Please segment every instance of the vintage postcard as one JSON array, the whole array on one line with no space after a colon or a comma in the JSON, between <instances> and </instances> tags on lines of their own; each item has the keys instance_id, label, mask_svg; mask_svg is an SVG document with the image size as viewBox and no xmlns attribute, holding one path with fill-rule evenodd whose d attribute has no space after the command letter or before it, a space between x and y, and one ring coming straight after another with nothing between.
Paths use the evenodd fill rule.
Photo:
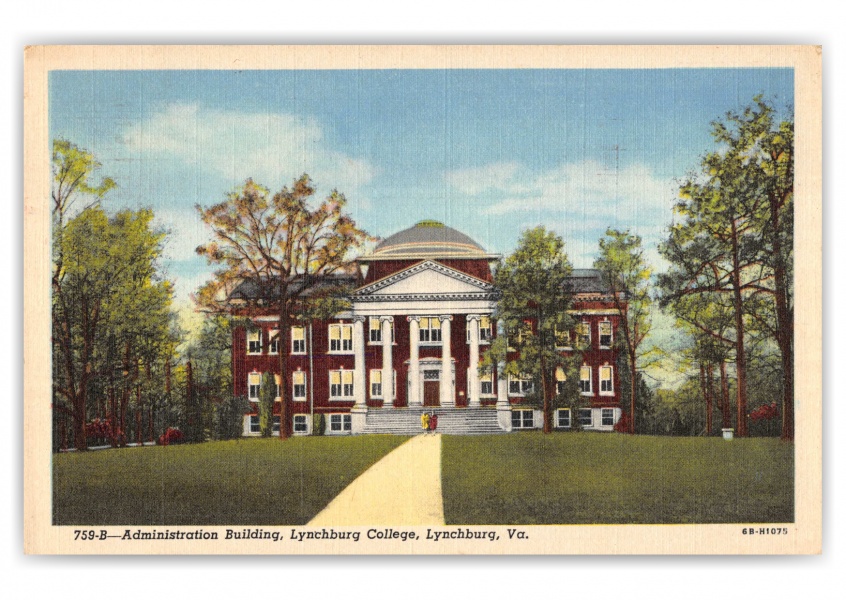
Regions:
<instances>
[{"instance_id":1,"label":"vintage postcard","mask_svg":"<svg viewBox=\"0 0 846 600\"><path fill-rule=\"evenodd\" d=\"M810 554L821 552L821 194L821 49L809 46L671 47L583 46L124 46L27 47L25 55L25 552L35 554Z\"/></svg>"}]
</instances>

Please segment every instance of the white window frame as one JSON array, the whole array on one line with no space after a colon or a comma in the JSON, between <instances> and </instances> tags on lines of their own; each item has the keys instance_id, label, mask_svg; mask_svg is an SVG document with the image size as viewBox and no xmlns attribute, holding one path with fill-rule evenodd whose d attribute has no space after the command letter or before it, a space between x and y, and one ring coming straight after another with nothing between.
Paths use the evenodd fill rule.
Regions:
<instances>
[{"instance_id":1,"label":"white window frame","mask_svg":"<svg viewBox=\"0 0 846 600\"><path fill-rule=\"evenodd\" d=\"M381 320L377 317L368 317L368 343L372 345L382 345L382 325Z\"/></svg>"},{"instance_id":2,"label":"white window frame","mask_svg":"<svg viewBox=\"0 0 846 600\"><path fill-rule=\"evenodd\" d=\"M593 413L592 409L588 408L580 408L578 417L580 425L587 428L593 428ZM584 415L587 414L587 422L584 422Z\"/></svg>"},{"instance_id":3,"label":"white window frame","mask_svg":"<svg viewBox=\"0 0 846 600\"><path fill-rule=\"evenodd\" d=\"M353 354L353 324L338 323L340 324L329 324L329 354ZM337 342L337 348L333 348L333 342ZM335 340L333 338L333 332L337 332ZM348 332L349 336L347 339L344 335Z\"/></svg>"},{"instance_id":4,"label":"white window frame","mask_svg":"<svg viewBox=\"0 0 846 600\"><path fill-rule=\"evenodd\" d=\"M269 330L268 337L268 354L274 355L278 355L279 343L279 331L275 329Z\"/></svg>"},{"instance_id":5,"label":"white window frame","mask_svg":"<svg viewBox=\"0 0 846 600\"><path fill-rule=\"evenodd\" d=\"M556 369L555 377L556 375L556 395L562 395L564 392L563 385L566 381L566 375L563 368L559 366Z\"/></svg>"},{"instance_id":6,"label":"white window frame","mask_svg":"<svg viewBox=\"0 0 846 600\"><path fill-rule=\"evenodd\" d=\"M272 433L277 434L279 433L280 429L281 417L278 415L273 415L272 418Z\"/></svg>"},{"instance_id":7,"label":"white window frame","mask_svg":"<svg viewBox=\"0 0 846 600\"><path fill-rule=\"evenodd\" d=\"M479 377L480 397L493 397L497 394L494 385L493 371L481 369L479 372ZM490 391L484 391L484 386L486 383L490 385Z\"/></svg>"},{"instance_id":8,"label":"white window frame","mask_svg":"<svg viewBox=\"0 0 846 600\"><path fill-rule=\"evenodd\" d=\"M572 428L572 416L571 412L569 408L561 408L556 411L556 419L555 424L556 428ZM566 424L562 424L562 417L566 416Z\"/></svg>"},{"instance_id":9,"label":"white window frame","mask_svg":"<svg viewBox=\"0 0 846 600\"><path fill-rule=\"evenodd\" d=\"M580 368L580 387L581 395L588 396L594 396L592 386L592 367L583 364ZM587 379L584 378L584 372L587 371L588 375ZM584 382L588 382L585 390Z\"/></svg>"},{"instance_id":10,"label":"white window frame","mask_svg":"<svg viewBox=\"0 0 846 600\"><path fill-rule=\"evenodd\" d=\"M490 317L486 315L481 315L478 326L479 328L479 345L489 345L492 338L492 321ZM466 340L469 345L470 342L470 332L469 321L466 333Z\"/></svg>"},{"instance_id":11,"label":"white window frame","mask_svg":"<svg viewBox=\"0 0 846 600\"><path fill-rule=\"evenodd\" d=\"M307 401L307 376L305 371L297 370L292 373L292 397L294 401ZM297 394L297 386L301 386L302 390L302 395ZM301 383L296 382L299 377L301 379Z\"/></svg>"},{"instance_id":12,"label":"white window frame","mask_svg":"<svg viewBox=\"0 0 846 600\"><path fill-rule=\"evenodd\" d=\"M259 328L255 329L247 330L247 355L258 355L262 354L262 330Z\"/></svg>"},{"instance_id":13,"label":"white window frame","mask_svg":"<svg viewBox=\"0 0 846 600\"><path fill-rule=\"evenodd\" d=\"M292 426L294 434L298 434L303 435L308 433L308 414L294 414L292 420Z\"/></svg>"},{"instance_id":14,"label":"white window frame","mask_svg":"<svg viewBox=\"0 0 846 600\"><path fill-rule=\"evenodd\" d=\"M248 380L247 384L248 390L248 398L250 402L260 402L260 393L262 373L256 371L248 373Z\"/></svg>"},{"instance_id":15,"label":"white window frame","mask_svg":"<svg viewBox=\"0 0 846 600\"><path fill-rule=\"evenodd\" d=\"M534 429L534 414L532 409L514 409L512 412L512 429ZM515 415L520 415L517 419L519 424L515 425ZM528 420L526 417L528 414Z\"/></svg>"},{"instance_id":16,"label":"white window frame","mask_svg":"<svg viewBox=\"0 0 846 600\"><path fill-rule=\"evenodd\" d=\"M249 432L252 434L257 434L261 433L260 419L260 415L249 415Z\"/></svg>"},{"instance_id":17,"label":"white window frame","mask_svg":"<svg viewBox=\"0 0 846 600\"><path fill-rule=\"evenodd\" d=\"M439 317L430 316L420 318L420 325L418 335L419 346L442 346L442 338L441 321ZM436 321L437 327L431 326Z\"/></svg>"},{"instance_id":18,"label":"white window frame","mask_svg":"<svg viewBox=\"0 0 846 600\"><path fill-rule=\"evenodd\" d=\"M534 380L524 374L519 377L508 376L508 395L521 397L534 392ZM513 391L513 386L516 385L518 391Z\"/></svg>"},{"instance_id":19,"label":"white window frame","mask_svg":"<svg viewBox=\"0 0 846 600\"><path fill-rule=\"evenodd\" d=\"M329 370L329 388L330 390L329 401L342 401L354 399L354 370ZM338 375L338 382L333 384L333 379L336 374ZM339 386L334 389L333 386ZM341 392L337 395L335 392Z\"/></svg>"},{"instance_id":20,"label":"white window frame","mask_svg":"<svg viewBox=\"0 0 846 600\"><path fill-rule=\"evenodd\" d=\"M554 335L557 349L571 349L572 345L571 334L569 330L559 331L557 327L554 330ZM564 343L564 345L560 345L559 341Z\"/></svg>"},{"instance_id":21,"label":"white window frame","mask_svg":"<svg viewBox=\"0 0 846 600\"><path fill-rule=\"evenodd\" d=\"M612 323L608 320L598 322L599 347L603 349L608 349L612 347L613 343L613 328ZM604 327L607 327L609 333L605 334L604 335L602 331ZM603 337L608 337L608 343L606 344L603 343Z\"/></svg>"},{"instance_id":22,"label":"white window frame","mask_svg":"<svg viewBox=\"0 0 846 600\"><path fill-rule=\"evenodd\" d=\"M604 365L599 367L599 374L600 396L614 396L613 375L613 367L609 365ZM607 371L608 378L603 378L603 371Z\"/></svg>"},{"instance_id":23,"label":"white window frame","mask_svg":"<svg viewBox=\"0 0 846 600\"><path fill-rule=\"evenodd\" d=\"M305 326L292 326L290 331L291 339L291 354L296 355L303 355L307 353L307 346Z\"/></svg>"},{"instance_id":24,"label":"white window frame","mask_svg":"<svg viewBox=\"0 0 846 600\"><path fill-rule=\"evenodd\" d=\"M348 413L329 413L329 433L338 433L351 432L351 415Z\"/></svg>"},{"instance_id":25,"label":"white window frame","mask_svg":"<svg viewBox=\"0 0 846 600\"><path fill-rule=\"evenodd\" d=\"M383 399L382 369L370 369L370 376L369 380L370 384L369 390L371 399ZM397 381L396 370L393 370L393 398L396 398ZM374 392L374 385L379 385L379 390L378 394Z\"/></svg>"},{"instance_id":26,"label":"white window frame","mask_svg":"<svg viewBox=\"0 0 846 600\"><path fill-rule=\"evenodd\" d=\"M576 335L578 346L583 347L590 348L592 343L592 334L590 321L582 321L577 324Z\"/></svg>"},{"instance_id":27,"label":"white window frame","mask_svg":"<svg viewBox=\"0 0 846 600\"><path fill-rule=\"evenodd\" d=\"M606 427L614 425L614 408L601 408L601 424ZM606 423L606 417L611 421L608 423Z\"/></svg>"}]
</instances>

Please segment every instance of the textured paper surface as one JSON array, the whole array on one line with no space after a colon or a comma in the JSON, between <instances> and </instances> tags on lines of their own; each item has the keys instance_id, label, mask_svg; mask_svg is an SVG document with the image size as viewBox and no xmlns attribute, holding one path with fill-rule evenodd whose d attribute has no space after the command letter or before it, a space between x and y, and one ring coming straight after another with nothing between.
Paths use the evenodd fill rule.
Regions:
<instances>
[{"instance_id":1,"label":"textured paper surface","mask_svg":"<svg viewBox=\"0 0 846 600\"><path fill-rule=\"evenodd\" d=\"M24 428L24 536L26 553L111 554L179 553L320 554L794 554L818 553L821 548L821 423L822 407L821 346L821 49L796 46L662 47L600 46L586 47L405 46L275 47L227 46L28 47L25 59L25 165ZM794 69L796 138L795 219L795 354L796 368L795 523L765 525L789 528L788 536L742 535L743 524L717 525L660 525L522 526L526 539L509 540L506 526L471 527L500 534L498 541L469 543L462 540L404 542L366 539L369 527L335 527L339 531L360 531L360 542L316 541L300 545L251 540L242 542L124 541L112 539L93 544L74 541L74 528L51 525L50 378L43 376L50 359L50 149L48 123L48 74L51 70L220 69L415 69L588 68L659 69L741 67L790 67ZM425 537L425 526L396 527ZM203 531L224 534L225 527L204 526ZM109 534L123 533L124 527L108 526ZM290 527L277 528L286 536Z\"/></svg>"}]
</instances>

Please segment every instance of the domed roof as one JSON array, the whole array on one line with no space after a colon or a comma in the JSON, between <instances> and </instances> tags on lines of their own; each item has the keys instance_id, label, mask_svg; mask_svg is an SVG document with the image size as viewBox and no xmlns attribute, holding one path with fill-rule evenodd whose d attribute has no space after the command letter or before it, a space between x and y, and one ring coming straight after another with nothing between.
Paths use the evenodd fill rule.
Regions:
<instances>
[{"instance_id":1,"label":"domed roof","mask_svg":"<svg viewBox=\"0 0 846 600\"><path fill-rule=\"evenodd\" d=\"M454 257L459 258L466 257L470 258L486 256L485 250L477 243L466 235L437 221L429 220L424 220L407 229L403 230L388 237L379 243L373 253L372 258L440 257L445 258Z\"/></svg>"}]
</instances>

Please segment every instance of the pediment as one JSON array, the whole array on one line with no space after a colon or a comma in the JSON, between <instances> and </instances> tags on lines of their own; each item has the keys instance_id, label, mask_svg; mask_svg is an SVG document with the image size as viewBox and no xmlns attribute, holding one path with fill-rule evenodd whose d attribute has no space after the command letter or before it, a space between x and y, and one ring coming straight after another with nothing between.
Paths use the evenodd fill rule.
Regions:
<instances>
[{"instance_id":1,"label":"pediment","mask_svg":"<svg viewBox=\"0 0 846 600\"><path fill-rule=\"evenodd\" d=\"M417 296L424 295L483 294L490 293L494 287L489 283L432 261L424 261L357 290L354 296L361 297L387 296L391 297L413 295Z\"/></svg>"}]
</instances>

